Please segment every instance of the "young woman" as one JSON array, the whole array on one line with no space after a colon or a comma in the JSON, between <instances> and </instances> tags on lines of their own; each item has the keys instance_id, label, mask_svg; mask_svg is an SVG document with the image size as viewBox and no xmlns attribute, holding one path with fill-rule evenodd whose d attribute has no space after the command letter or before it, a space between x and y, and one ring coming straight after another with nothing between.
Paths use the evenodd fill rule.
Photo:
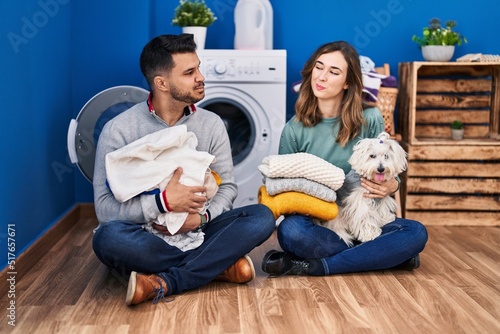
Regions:
<instances>
[{"instance_id":1,"label":"young woman","mask_svg":"<svg viewBox=\"0 0 500 334\"><path fill-rule=\"evenodd\" d=\"M301 73L303 80L296 105L296 115L286 124L281 136L279 154L305 152L313 154L343 169L347 176L351 168L348 160L353 151L353 146L362 138L376 138L384 129L383 117L377 108L363 109L362 96L362 76L359 57L355 49L346 42L338 41L323 45L316 50L305 64ZM419 254L424 248L428 238L426 228L419 222L399 218L383 227L381 235L373 240L350 247L331 230L313 223L311 216L291 215L285 217L278 227L278 240L284 252L272 250L265 255L262 265L262 270L273 276L288 275L329 275L343 273L385 269L394 267L409 270L418 268L420 264ZM381 198L392 195L399 187L399 181L395 179L381 182L367 180L362 178L360 183L367 191L366 198ZM338 193L338 204L342 199L343 193L341 188Z\"/></svg>"}]
</instances>

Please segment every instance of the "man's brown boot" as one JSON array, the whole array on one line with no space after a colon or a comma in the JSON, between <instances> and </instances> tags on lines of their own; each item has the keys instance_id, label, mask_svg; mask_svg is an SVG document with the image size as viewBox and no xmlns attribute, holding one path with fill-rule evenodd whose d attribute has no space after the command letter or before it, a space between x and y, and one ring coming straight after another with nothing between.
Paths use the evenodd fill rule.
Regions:
<instances>
[{"instance_id":1,"label":"man's brown boot","mask_svg":"<svg viewBox=\"0 0 500 334\"><path fill-rule=\"evenodd\" d=\"M126 299L126 305L133 305L141 303L147 300L155 299L155 303L160 299L164 297L167 292L167 286L164 280L160 276L152 274L148 275L144 274L138 274L137 272L133 271L130 276L127 292Z\"/></svg>"},{"instance_id":2,"label":"man's brown boot","mask_svg":"<svg viewBox=\"0 0 500 334\"><path fill-rule=\"evenodd\" d=\"M255 278L255 271L253 263L251 259L248 255L241 258L234 264L228 268L222 273L216 277L216 281L230 282L233 283L245 283L249 282Z\"/></svg>"}]
</instances>

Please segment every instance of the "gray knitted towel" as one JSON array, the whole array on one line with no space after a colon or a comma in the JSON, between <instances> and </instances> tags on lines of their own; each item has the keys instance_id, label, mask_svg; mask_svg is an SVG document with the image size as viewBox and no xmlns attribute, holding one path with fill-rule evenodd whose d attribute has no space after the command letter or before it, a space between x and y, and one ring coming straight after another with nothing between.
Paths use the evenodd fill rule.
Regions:
<instances>
[{"instance_id":1,"label":"gray knitted towel","mask_svg":"<svg viewBox=\"0 0 500 334\"><path fill-rule=\"evenodd\" d=\"M293 191L298 192L304 193L309 195L323 200L329 202L335 202L337 198L336 192L332 189L320 183L303 178L272 178L266 177L265 182L266 190L269 195L273 196L283 192Z\"/></svg>"}]
</instances>

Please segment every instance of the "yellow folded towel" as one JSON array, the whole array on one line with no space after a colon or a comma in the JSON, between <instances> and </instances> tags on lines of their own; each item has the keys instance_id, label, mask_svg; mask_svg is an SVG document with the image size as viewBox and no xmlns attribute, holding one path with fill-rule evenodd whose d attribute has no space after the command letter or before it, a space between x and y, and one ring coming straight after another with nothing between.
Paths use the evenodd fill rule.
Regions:
<instances>
[{"instance_id":1,"label":"yellow folded towel","mask_svg":"<svg viewBox=\"0 0 500 334\"><path fill-rule=\"evenodd\" d=\"M268 207L273 212L275 219L276 219L285 214L297 214L308 215L324 221L334 219L338 214L338 205L334 202L327 202L312 196L303 193L290 191L291 192L283 192L273 196L270 196L267 192L265 186L260 186L258 193L258 202Z\"/></svg>"},{"instance_id":2,"label":"yellow folded towel","mask_svg":"<svg viewBox=\"0 0 500 334\"><path fill-rule=\"evenodd\" d=\"M214 178L217 185L217 187L218 185L219 187L222 182L222 180L220 176L215 171L211 170L211 173Z\"/></svg>"}]
</instances>

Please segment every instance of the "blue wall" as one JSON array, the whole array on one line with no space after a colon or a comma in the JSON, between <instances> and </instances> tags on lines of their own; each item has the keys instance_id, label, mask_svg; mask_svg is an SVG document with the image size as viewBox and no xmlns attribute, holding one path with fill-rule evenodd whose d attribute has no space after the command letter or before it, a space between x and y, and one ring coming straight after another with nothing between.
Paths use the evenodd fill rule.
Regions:
<instances>
[{"instance_id":1,"label":"blue wall","mask_svg":"<svg viewBox=\"0 0 500 334\"><path fill-rule=\"evenodd\" d=\"M0 199L1 235L0 248L5 255L7 224L16 224L16 244L18 252L25 248L51 226L74 204L93 201L91 184L67 161L66 136L68 123L92 96L111 86L128 84L147 88L138 66L138 58L144 44L152 37L166 33L180 33L181 29L170 24L177 1L150 0L146 1L123 0L97 1L44 0L36 1L22 0L14 1L0 0L2 16L0 23L1 43L0 77L2 110L0 114L2 158L0 168L2 190ZM345 40L356 46L360 54L368 56L378 65L388 62L394 75L399 62L422 60L420 50L411 40L412 34L419 34L432 17L457 20L457 29L468 38L469 43L456 48L455 58L464 54L477 52L500 54L500 44L497 40L499 6L497 0L478 0L473 2L400 0L368 1L299 0L293 1L271 0L274 11L274 48L288 50L287 76L289 84L300 79L299 73L304 62L316 47L328 41ZM219 18L208 30L206 48L215 49L233 48L234 26L233 16L236 0L205 0ZM287 115L292 116L295 94L289 93L287 99ZM1 258L0 265L6 262L6 258Z\"/></svg>"},{"instance_id":2,"label":"blue wall","mask_svg":"<svg viewBox=\"0 0 500 334\"><path fill-rule=\"evenodd\" d=\"M6 242L7 224L15 224L15 243L16 253L20 252L50 226L75 203L75 185L71 167L66 163L65 135L72 110L71 78L72 68L71 25L71 9L68 1L55 2L50 5L41 5L35 1L2 1L0 27L0 48L1 52L0 71L1 110L0 119L2 126L0 133L1 154L0 173L1 184L0 205L1 228L0 233L0 265L5 265L8 255Z\"/></svg>"}]
</instances>

